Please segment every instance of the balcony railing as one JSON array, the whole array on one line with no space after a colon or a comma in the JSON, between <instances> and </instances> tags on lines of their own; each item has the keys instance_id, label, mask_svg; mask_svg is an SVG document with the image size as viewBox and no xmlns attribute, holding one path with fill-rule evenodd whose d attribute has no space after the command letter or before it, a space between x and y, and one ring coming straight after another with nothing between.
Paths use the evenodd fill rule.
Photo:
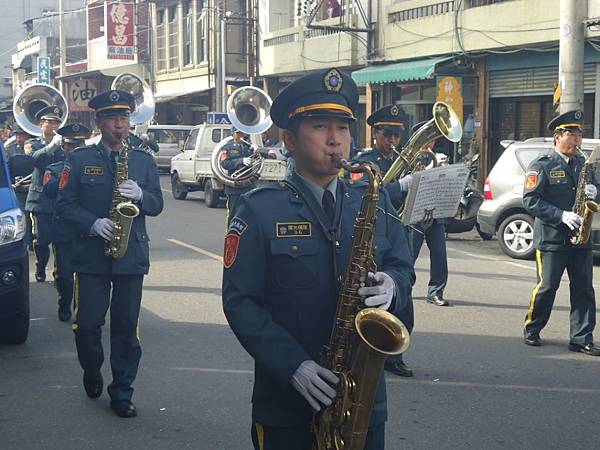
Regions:
<instances>
[{"instance_id":1,"label":"balcony railing","mask_svg":"<svg viewBox=\"0 0 600 450\"><path fill-rule=\"evenodd\" d=\"M263 41L263 45L266 47L274 46L288 43L297 42L299 37L299 32L293 32L293 33L276 36L272 38L266 39Z\"/></svg>"},{"instance_id":2,"label":"balcony railing","mask_svg":"<svg viewBox=\"0 0 600 450\"><path fill-rule=\"evenodd\" d=\"M506 2L509 1L513 1L511 0L468 0L468 6L470 7L474 7L485 6L493 4Z\"/></svg>"},{"instance_id":3,"label":"balcony railing","mask_svg":"<svg viewBox=\"0 0 600 450\"><path fill-rule=\"evenodd\" d=\"M389 23L405 21L420 18L444 14L455 11L455 0L450 1L446 1L424 6L412 8L391 13L388 17Z\"/></svg>"}]
</instances>

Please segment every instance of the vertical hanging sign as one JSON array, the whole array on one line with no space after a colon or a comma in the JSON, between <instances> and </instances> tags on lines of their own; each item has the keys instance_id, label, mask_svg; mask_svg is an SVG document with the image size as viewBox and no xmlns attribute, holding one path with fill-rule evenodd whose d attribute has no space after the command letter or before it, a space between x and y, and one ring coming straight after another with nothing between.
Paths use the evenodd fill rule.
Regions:
<instances>
[{"instance_id":1,"label":"vertical hanging sign","mask_svg":"<svg viewBox=\"0 0 600 450\"><path fill-rule=\"evenodd\" d=\"M134 4L130 3L116 2L106 2L105 35L107 40L107 59L135 60L135 37L134 8Z\"/></svg>"},{"instance_id":2,"label":"vertical hanging sign","mask_svg":"<svg viewBox=\"0 0 600 450\"><path fill-rule=\"evenodd\" d=\"M37 57L37 82L41 84L50 84L50 57Z\"/></svg>"}]
</instances>

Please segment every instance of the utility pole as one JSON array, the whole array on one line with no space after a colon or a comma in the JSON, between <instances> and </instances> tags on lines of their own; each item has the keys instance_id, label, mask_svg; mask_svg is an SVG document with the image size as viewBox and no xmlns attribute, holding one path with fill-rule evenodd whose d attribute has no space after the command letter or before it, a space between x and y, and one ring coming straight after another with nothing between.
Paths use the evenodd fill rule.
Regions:
<instances>
[{"instance_id":1,"label":"utility pole","mask_svg":"<svg viewBox=\"0 0 600 450\"><path fill-rule=\"evenodd\" d=\"M220 101L221 111L226 112L226 100L227 102L226 88L226 34L225 36L227 12L223 10L221 11L220 20L220 67L219 71L220 75ZM223 9L225 5L223 2Z\"/></svg>"},{"instance_id":2,"label":"utility pole","mask_svg":"<svg viewBox=\"0 0 600 450\"><path fill-rule=\"evenodd\" d=\"M63 0L59 0L59 56L60 76L63 77L66 73L66 41L64 21L64 9ZM60 84L60 91L64 92L63 82L61 79Z\"/></svg>"},{"instance_id":3,"label":"utility pole","mask_svg":"<svg viewBox=\"0 0 600 450\"><path fill-rule=\"evenodd\" d=\"M560 39L559 62L559 85L561 90L560 107L560 113L578 109L583 110L584 90L584 51L585 35L584 20L588 9L587 0L560 0Z\"/></svg>"}]
</instances>

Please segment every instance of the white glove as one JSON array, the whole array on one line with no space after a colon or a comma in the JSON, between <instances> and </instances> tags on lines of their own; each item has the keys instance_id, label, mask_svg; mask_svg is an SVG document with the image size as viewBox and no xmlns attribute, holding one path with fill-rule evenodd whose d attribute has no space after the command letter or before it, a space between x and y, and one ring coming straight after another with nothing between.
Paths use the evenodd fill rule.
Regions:
<instances>
[{"instance_id":1,"label":"white glove","mask_svg":"<svg viewBox=\"0 0 600 450\"><path fill-rule=\"evenodd\" d=\"M401 191L408 191L412 182L412 176L413 175L409 174L399 180L398 179L399 186L400 184Z\"/></svg>"},{"instance_id":2,"label":"white glove","mask_svg":"<svg viewBox=\"0 0 600 450\"><path fill-rule=\"evenodd\" d=\"M248 166L252 165L251 164L252 159L249 157L244 157L242 160L243 165Z\"/></svg>"},{"instance_id":3,"label":"white glove","mask_svg":"<svg viewBox=\"0 0 600 450\"><path fill-rule=\"evenodd\" d=\"M135 181L129 179L121 183L118 187L120 194L129 199L135 201L141 201L143 194L142 190Z\"/></svg>"},{"instance_id":4,"label":"white glove","mask_svg":"<svg viewBox=\"0 0 600 450\"><path fill-rule=\"evenodd\" d=\"M595 199L597 194L597 189L595 185L591 184L586 184L585 187L585 194L587 198L591 199Z\"/></svg>"},{"instance_id":5,"label":"white glove","mask_svg":"<svg viewBox=\"0 0 600 450\"><path fill-rule=\"evenodd\" d=\"M446 154L442 153L436 153L435 155L438 166L443 166L447 164L448 158Z\"/></svg>"},{"instance_id":6,"label":"white glove","mask_svg":"<svg viewBox=\"0 0 600 450\"><path fill-rule=\"evenodd\" d=\"M561 221L565 224L572 230L576 230L580 227L582 222L582 218L578 215L570 211L563 211Z\"/></svg>"},{"instance_id":7,"label":"white glove","mask_svg":"<svg viewBox=\"0 0 600 450\"><path fill-rule=\"evenodd\" d=\"M143 133L139 136L140 138L143 142L148 142L149 138L148 134L144 133Z\"/></svg>"},{"instance_id":8,"label":"white glove","mask_svg":"<svg viewBox=\"0 0 600 450\"><path fill-rule=\"evenodd\" d=\"M368 276L371 281L376 284L372 286L365 286L358 289L358 294L365 297L364 304L369 307L376 307L380 309L387 310L391 304L395 294L395 283L391 276L384 272L377 272L375 273L369 272Z\"/></svg>"},{"instance_id":9,"label":"white glove","mask_svg":"<svg viewBox=\"0 0 600 450\"><path fill-rule=\"evenodd\" d=\"M315 411L320 411L322 405L327 406L331 405L333 399L336 395L336 391L327 383L336 384L339 382L339 378L326 368L322 367L312 360L307 360L302 362L292 377L290 381L292 385L306 400Z\"/></svg>"},{"instance_id":10,"label":"white glove","mask_svg":"<svg viewBox=\"0 0 600 450\"><path fill-rule=\"evenodd\" d=\"M108 241L110 241L114 234L114 230L115 224L108 218L98 218L92 226L92 233L99 236Z\"/></svg>"},{"instance_id":11,"label":"white glove","mask_svg":"<svg viewBox=\"0 0 600 450\"><path fill-rule=\"evenodd\" d=\"M50 143L52 146L57 145L59 145L60 146L62 142L62 136L59 134L55 134L52 139Z\"/></svg>"}]
</instances>

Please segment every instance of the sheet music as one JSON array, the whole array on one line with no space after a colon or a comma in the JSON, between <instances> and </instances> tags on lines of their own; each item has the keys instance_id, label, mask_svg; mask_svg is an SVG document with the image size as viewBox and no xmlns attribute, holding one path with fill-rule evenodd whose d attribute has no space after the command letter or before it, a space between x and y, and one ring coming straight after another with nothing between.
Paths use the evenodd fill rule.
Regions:
<instances>
[{"instance_id":1,"label":"sheet music","mask_svg":"<svg viewBox=\"0 0 600 450\"><path fill-rule=\"evenodd\" d=\"M430 218L437 219L453 217L456 213L465 188L469 172L468 166L464 164L454 164L449 166L439 167L422 171L412 174L412 183L408 193L402 218L404 224L414 224Z\"/></svg>"}]
</instances>

